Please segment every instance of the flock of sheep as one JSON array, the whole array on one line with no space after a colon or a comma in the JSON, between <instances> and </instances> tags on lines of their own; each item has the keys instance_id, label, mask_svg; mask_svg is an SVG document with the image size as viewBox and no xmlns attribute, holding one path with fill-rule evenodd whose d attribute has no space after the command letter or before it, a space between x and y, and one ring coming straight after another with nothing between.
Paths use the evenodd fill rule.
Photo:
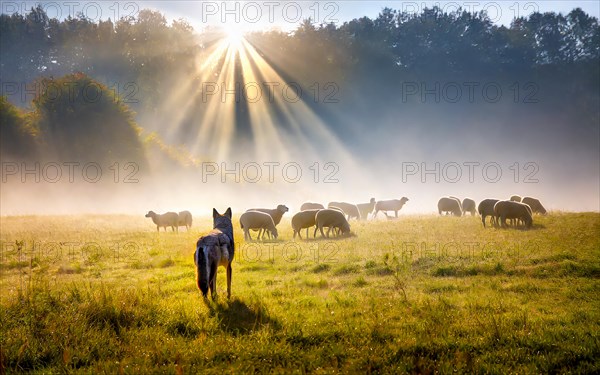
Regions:
<instances>
[{"instance_id":1,"label":"flock of sheep","mask_svg":"<svg viewBox=\"0 0 600 375\"><path fill-rule=\"evenodd\" d=\"M293 239L297 236L302 239L301 231L306 228L306 238L309 238L309 229L314 227L313 238L320 232L321 236L329 238L332 231L334 236L350 235L350 219L362 220L375 219L379 212L383 212L385 216L389 218L388 213L393 211L397 219L398 213L409 199L403 196L401 199L376 201L373 197L368 203L355 204L344 202L330 202L326 209L322 204L309 202L302 204L300 211L292 217L291 224L293 231ZM530 197L522 197L516 195L507 200L485 199L477 205L475 201L469 198L461 199L452 196L440 198L438 202L438 214L445 215L463 216L468 213L472 216L479 214L485 228L487 216L491 217L491 225L506 227L507 218L513 226L524 225L528 228L532 227L534 213L546 214L546 210L538 199ZM244 233L245 240L253 240L250 231L258 231L257 239L274 238L278 237L277 225L281 222L283 215L290 210L284 205L279 205L273 209L257 208L249 209L240 216L240 226ZM170 227L176 232L179 226L185 226L189 230L192 223L192 214L188 211L183 211L179 213L171 212L159 215L151 211L145 216L152 218L158 229ZM328 228L326 233L323 228Z\"/></svg>"},{"instance_id":2,"label":"flock of sheep","mask_svg":"<svg viewBox=\"0 0 600 375\"><path fill-rule=\"evenodd\" d=\"M441 198L438 202L438 211L440 215L449 214L456 216L460 216L465 215L468 211L473 217L477 212L481 216L483 225L485 228L487 216L491 216L491 223L495 226L507 227L506 220L511 219L511 225L523 224L529 229L533 223L533 214L537 213L545 215L547 212L539 200L531 197L526 197L522 198L517 195L513 195L509 200L485 199L479 203L476 210L476 205L475 201L469 198L465 198L461 203L460 199L451 196Z\"/></svg>"}]
</instances>

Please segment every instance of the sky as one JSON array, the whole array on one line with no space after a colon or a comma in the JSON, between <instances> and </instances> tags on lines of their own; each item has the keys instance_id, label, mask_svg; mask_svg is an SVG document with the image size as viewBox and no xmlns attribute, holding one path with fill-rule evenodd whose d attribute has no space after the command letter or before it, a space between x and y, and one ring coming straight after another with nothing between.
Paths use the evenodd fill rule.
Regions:
<instances>
[{"instance_id":1,"label":"sky","mask_svg":"<svg viewBox=\"0 0 600 375\"><path fill-rule=\"evenodd\" d=\"M238 29L242 32L260 29L277 29L285 31L294 30L303 19L310 18L317 23L333 23L338 24L365 16L375 18L384 7L412 12L420 12L423 8L438 5L447 12L461 7L468 10L477 11L485 10L493 21L498 24L509 25L514 16L526 16L535 11L544 12L554 11L565 14L578 6L594 17L600 17L600 4L599 0L587 1L437 1L313 1L277 1L273 0L255 1L202 1L198 0L174 1L76 1L66 0L34 2L26 1L1 1L1 12L10 14L16 12L24 13L35 4L40 3L51 18L62 18L82 12L93 20L117 19L129 15L135 16L139 10L148 8L162 12L169 21L184 17L198 32L207 27L223 26Z\"/></svg>"}]
</instances>

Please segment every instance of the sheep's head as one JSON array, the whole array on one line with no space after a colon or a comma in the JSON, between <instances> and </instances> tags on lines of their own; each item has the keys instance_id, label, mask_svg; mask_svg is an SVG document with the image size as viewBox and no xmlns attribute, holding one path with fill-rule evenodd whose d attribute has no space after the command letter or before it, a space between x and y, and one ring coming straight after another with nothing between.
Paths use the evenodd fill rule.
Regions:
<instances>
[{"instance_id":1,"label":"sheep's head","mask_svg":"<svg viewBox=\"0 0 600 375\"><path fill-rule=\"evenodd\" d=\"M410 200L406 197L402 197L401 200L404 204L405 203L409 201Z\"/></svg>"},{"instance_id":2,"label":"sheep's head","mask_svg":"<svg viewBox=\"0 0 600 375\"><path fill-rule=\"evenodd\" d=\"M278 237L278 231L276 227L275 226L271 232L272 235L274 239L277 239Z\"/></svg>"},{"instance_id":3,"label":"sheep's head","mask_svg":"<svg viewBox=\"0 0 600 375\"><path fill-rule=\"evenodd\" d=\"M375 203L376 199L375 201L375 198L371 198L370 201L371 204Z\"/></svg>"},{"instance_id":4,"label":"sheep's head","mask_svg":"<svg viewBox=\"0 0 600 375\"><path fill-rule=\"evenodd\" d=\"M144 216L147 218L156 216L156 213L154 211L150 211Z\"/></svg>"},{"instance_id":5,"label":"sheep's head","mask_svg":"<svg viewBox=\"0 0 600 375\"><path fill-rule=\"evenodd\" d=\"M528 228L528 229L532 227L533 221L532 217L529 215L527 215L524 220L525 222L526 228Z\"/></svg>"},{"instance_id":6,"label":"sheep's head","mask_svg":"<svg viewBox=\"0 0 600 375\"><path fill-rule=\"evenodd\" d=\"M277 208L277 210L283 213L288 212L289 210L289 208L287 206L283 205L278 205Z\"/></svg>"},{"instance_id":7,"label":"sheep's head","mask_svg":"<svg viewBox=\"0 0 600 375\"><path fill-rule=\"evenodd\" d=\"M346 220L346 222L342 224L341 229L342 234L346 235L350 234L350 225Z\"/></svg>"}]
</instances>

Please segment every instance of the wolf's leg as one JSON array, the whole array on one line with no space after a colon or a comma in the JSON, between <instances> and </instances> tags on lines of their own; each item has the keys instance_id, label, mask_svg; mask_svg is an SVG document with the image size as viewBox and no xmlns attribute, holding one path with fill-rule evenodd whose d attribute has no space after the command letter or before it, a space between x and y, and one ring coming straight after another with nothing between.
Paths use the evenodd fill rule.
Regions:
<instances>
[{"instance_id":1,"label":"wolf's leg","mask_svg":"<svg viewBox=\"0 0 600 375\"><path fill-rule=\"evenodd\" d=\"M213 300L215 300L217 296L216 291L216 285L217 267L212 267L215 265L211 265L210 269L209 282L209 287L211 292L211 296Z\"/></svg>"},{"instance_id":2,"label":"wolf's leg","mask_svg":"<svg viewBox=\"0 0 600 375\"><path fill-rule=\"evenodd\" d=\"M230 299L231 295L231 289L232 271L231 260L230 260L227 266L227 298Z\"/></svg>"}]
</instances>

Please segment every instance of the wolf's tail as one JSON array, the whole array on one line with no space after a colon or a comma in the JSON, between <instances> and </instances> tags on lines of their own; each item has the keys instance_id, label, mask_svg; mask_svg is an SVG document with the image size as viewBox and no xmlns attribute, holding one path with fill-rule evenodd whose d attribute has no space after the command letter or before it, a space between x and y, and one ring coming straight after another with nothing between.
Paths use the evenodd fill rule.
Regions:
<instances>
[{"instance_id":1,"label":"wolf's tail","mask_svg":"<svg viewBox=\"0 0 600 375\"><path fill-rule=\"evenodd\" d=\"M201 244L200 241L197 245L195 254L196 276L196 280L197 286L203 295L206 296L208 292L208 251L210 246Z\"/></svg>"}]
</instances>

